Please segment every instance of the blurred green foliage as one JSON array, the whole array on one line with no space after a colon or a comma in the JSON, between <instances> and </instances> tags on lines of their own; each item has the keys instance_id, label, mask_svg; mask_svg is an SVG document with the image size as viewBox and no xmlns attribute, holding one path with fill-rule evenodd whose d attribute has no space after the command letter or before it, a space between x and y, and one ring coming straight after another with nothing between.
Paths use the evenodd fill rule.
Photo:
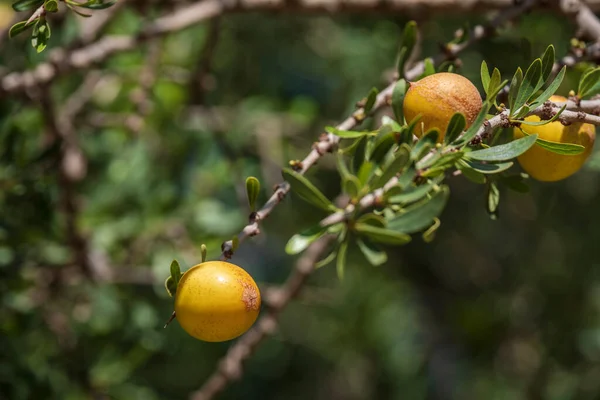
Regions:
<instances>
[{"instance_id":1,"label":"blurred green foliage","mask_svg":"<svg viewBox=\"0 0 600 400\"><path fill-rule=\"evenodd\" d=\"M130 53L116 55L97 68L102 78L76 122L76 135L88 161L87 176L75 186L80 213L75 224L88 240L93 262L113 270L112 278L90 283L76 263L61 205L64 192L58 172L60 149L50 144L40 104L21 95L0 99L0 400L45 399L183 399L200 387L232 343L212 344L199 342L186 335L176 322L162 329L173 308L163 286L172 259L178 258L184 270L200 261L200 243L207 243L210 259L220 255L220 245L245 225L248 212L244 190L246 176L255 175L263 182L259 202L266 199L288 160L302 158L324 127L345 118L373 86L384 87L393 68L399 36L407 19L383 15L335 16L249 14L221 17L209 71L196 82L210 25L192 27L161 40L155 80L145 94L152 111L141 115L132 97L146 63L149 43ZM585 169L562 183L548 184L532 183L531 194L503 193L497 222L488 219L483 190L461 177L449 180L452 194L435 241L388 249L388 263L375 269L352 247L344 281L339 283L332 265L315 272L301 297L283 312L279 333L265 341L248 361L243 379L229 386L222 399L592 399L600 397L600 267L598 211L600 155L596 152ZM559 58L566 53L574 27L558 16L535 11L461 54L462 72L480 88L479 67L483 59L509 77L517 66L525 67L553 43ZM283 251L289 236L319 220L323 215L292 195L263 223L261 235L241 245L232 261L246 268L263 288L284 281L295 261ZM70 15L53 20L53 36L45 52L38 55L25 38L3 39L0 64L8 70L23 70L43 61L52 49L76 39L81 19ZM421 56L433 56L465 21L463 16L436 18L421 23ZM323 159L308 176L332 199L340 190L333 157ZM54 82L52 97L59 111L87 74L78 70ZM134 33L146 17L125 6L106 30L113 35ZM570 69L558 93L575 88L582 70ZM143 119L141 129L132 124L131 116ZM482 16L469 16L470 25L482 21Z\"/></svg>"}]
</instances>

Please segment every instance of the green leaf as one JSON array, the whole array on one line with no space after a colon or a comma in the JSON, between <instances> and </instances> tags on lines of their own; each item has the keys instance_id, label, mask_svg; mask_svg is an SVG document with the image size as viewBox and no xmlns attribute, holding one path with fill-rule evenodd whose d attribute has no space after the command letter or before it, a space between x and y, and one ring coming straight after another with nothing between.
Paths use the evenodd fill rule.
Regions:
<instances>
[{"instance_id":1,"label":"green leaf","mask_svg":"<svg viewBox=\"0 0 600 400\"><path fill-rule=\"evenodd\" d=\"M411 55L417 40L417 25L415 21L409 21L405 26L401 43L398 57L396 65L397 67L398 75L400 78L404 78L404 71L406 62Z\"/></svg>"},{"instance_id":2,"label":"green leaf","mask_svg":"<svg viewBox=\"0 0 600 400\"><path fill-rule=\"evenodd\" d=\"M443 185L440 190L427 199L425 199L411 206L406 208L404 213L388 220L388 229L409 234L420 231L425 228L431 225L435 218L439 217L445 206L449 196L449 188Z\"/></svg>"},{"instance_id":3,"label":"green leaf","mask_svg":"<svg viewBox=\"0 0 600 400\"><path fill-rule=\"evenodd\" d=\"M381 228L370 225L360 223L356 223L354 228L359 235L365 236L374 241L380 243L392 245L402 245L407 243L411 241L411 237L406 234L385 228Z\"/></svg>"},{"instance_id":4,"label":"green leaf","mask_svg":"<svg viewBox=\"0 0 600 400\"><path fill-rule=\"evenodd\" d=\"M520 67L518 67L515 73L512 78L509 90L509 102L511 113L514 111L516 112L517 110L514 106L519 93L523 78L523 73Z\"/></svg>"},{"instance_id":5,"label":"green leaf","mask_svg":"<svg viewBox=\"0 0 600 400\"><path fill-rule=\"evenodd\" d=\"M372 213L367 213L358 218L356 222L358 223L370 225L377 227L381 227L381 228L385 227L385 218L379 215Z\"/></svg>"},{"instance_id":6,"label":"green leaf","mask_svg":"<svg viewBox=\"0 0 600 400\"><path fill-rule=\"evenodd\" d=\"M538 57L530 66L527 71L516 96L513 103L511 103L511 115L516 112L518 112L520 108L524 106L532 95L540 88L544 81L541 81L542 67L542 62Z\"/></svg>"},{"instance_id":7,"label":"green leaf","mask_svg":"<svg viewBox=\"0 0 600 400\"><path fill-rule=\"evenodd\" d=\"M361 166L357 174L358 179L361 185L362 186L366 185L374 174L375 172L375 165L373 162L369 161L365 161Z\"/></svg>"},{"instance_id":8,"label":"green leaf","mask_svg":"<svg viewBox=\"0 0 600 400\"><path fill-rule=\"evenodd\" d=\"M398 184L401 188L405 188L412 183L417 173L416 169L412 166L408 168L407 168L400 176L398 180Z\"/></svg>"},{"instance_id":9,"label":"green leaf","mask_svg":"<svg viewBox=\"0 0 600 400\"><path fill-rule=\"evenodd\" d=\"M110 7L116 3L116 0L112 0L103 2L101 1L96 0L92 0L85 3L78 5L81 7L94 10L100 10L105 9Z\"/></svg>"},{"instance_id":10,"label":"green leaf","mask_svg":"<svg viewBox=\"0 0 600 400\"><path fill-rule=\"evenodd\" d=\"M172 277L170 276L166 278L165 283L165 288L169 296L172 297L176 294L177 285L175 283Z\"/></svg>"},{"instance_id":11,"label":"green leaf","mask_svg":"<svg viewBox=\"0 0 600 400\"><path fill-rule=\"evenodd\" d=\"M448 125L444 138L444 142L447 144L454 142L464 130L466 126L466 120L465 115L459 112L454 114L451 118Z\"/></svg>"},{"instance_id":12,"label":"green leaf","mask_svg":"<svg viewBox=\"0 0 600 400\"><path fill-rule=\"evenodd\" d=\"M314 267L316 269L318 269L328 264L336 258L337 254L337 248L335 249L323 259L317 262Z\"/></svg>"},{"instance_id":13,"label":"green leaf","mask_svg":"<svg viewBox=\"0 0 600 400\"><path fill-rule=\"evenodd\" d=\"M564 155L575 155L580 154L585 151L585 147L581 145L572 143L562 143L550 141L545 140L538 137L535 144L551 152ZM521 131L526 135L532 135L521 128L520 128Z\"/></svg>"},{"instance_id":14,"label":"green leaf","mask_svg":"<svg viewBox=\"0 0 600 400\"><path fill-rule=\"evenodd\" d=\"M434 222L433 223L422 235L423 240L427 243L429 243L433 241L435 237L435 234L441 225L441 222L439 218L434 218Z\"/></svg>"},{"instance_id":15,"label":"green leaf","mask_svg":"<svg viewBox=\"0 0 600 400\"><path fill-rule=\"evenodd\" d=\"M395 85L392 94L392 108L396 119L400 124L404 124L403 103L407 88L407 83L404 79L400 79Z\"/></svg>"},{"instance_id":16,"label":"green leaf","mask_svg":"<svg viewBox=\"0 0 600 400\"><path fill-rule=\"evenodd\" d=\"M485 176L480 172L474 169L467 164L466 160L458 160L457 167L467 179L477 184L485 184L486 180Z\"/></svg>"},{"instance_id":17,"label":"green leaf","mask_svg":"<svg viewBox=\"0 0 600 400\"><path fill-rule=\"evenodd\" d=\"M494 174L502 172L508 169L513 165L512 161L501 163L480 163L474 160L463 160L467 165L474 170L483 174Z\"/></svg>"},{"instance_id":18,"label":"green leaf","mask_svg":"<svg viewBox=\"0 0 600 400\"><path fill-rule=\"evenodd\" d=\"M343 280L346 261L347 250L348 244L348 240L344 239L340 244L338 248L337 257L336 267L338 278L338 279Z\"/></svg>"},{"instance_id":19,"label":"green leaf","mask_svg":"<svg viewBox=\"0 0 600 400\"><path fill-rule=\"evenodd\" d=\"M359 195L362 186L360 181L355 175L350 175L343 178L343 182L342 183L343 187L343 191L349 195L351 199L357 199Z\"/></svg>"},{"instance_id":20,"label":"green leaf","mask_svg":"<svg viewBox=\"0 0 600 400\"><path fill-rule=\"evenodd\" d=\"M250 209L254 212L256 208L256 204L260 190L260 184L259 180L255 177L251 176L246 179L246 192L249 205Z\"/></svg>"},{"instance_id":21,"label":"green leaf","mask_svg":"<svg viewBox=\"0 0 600 400\"><path fill-rule=\"evenodd\" d=\"M491 105L488 101L487 101L482 104L482 107L474 122L472 123L463 135L453 142L456 146L462 147L469 143L475 136L483 124L486 119L487 113Z\"/></svg>"},{"instance_id":22,"label":"green leaf","mask_svg":"<svg viewBox=\"0 0 600 400\"><path fill-rule=\"evenodd\" d=\"M411 152L411 159L416 160L420 159L432 148L436 145L440 132L438 128L433 128L425 133L414 146Z\"/></svg>"},{"instance_id":23,"label":"green leaf","mask_svg":"<svg viewBox=\"0 0 600 400\"><path fill-rule=\"evenodd\" d=\"M306 178L300 174L288 168L284 168L282 171L283 178L290 184L292 191L304 200L309 203L326 211L336 211L337 209L325 195L318 189Z\"/></svg>"},{"instance_id":24,"label":"green leaf","mask_svg":"<svg viewBox=\"0 0 600 400\"><path fill-rule=\"evenodd\" d=\"M535 134L518 139L505 144L488 148L465 153L465 157L472 159L483 161L508 161L522 154L533 146L538 136L539 135Z\"/></svg>"},{"instance_id":25,"label":"green leaf","mask_svg":"<svg viewBox=\"0 0 600 400\"><path fill-rule=\"evenodd\" d=\"M536 99L531 105L531 109L534 109L545 103L556 91L561 84L565 75L566 70L566 66L563 67L559 72L553 81Z\"/></svg>"},{"instance_id":26,"label":"green leaf","mask_svg":"<svg viewBox=\"0 0 600 400\"><path fill-rule=\"evenodd\" d=\"M434 156L430 157L427 159L423 158L416 164L416 168L420 170L427 169L442 168L442 169L453 165L457 161L462 158L463 158L464 154L462 151L457 151L453 152L450 152L443 154L437 151Z\"/></svg>"},{"instance_id":27,"label":"green leaf","mask_svg":"<svg viewBox=\"0 0 600 400\"><path fill-rule=\"evenodd\" d=\"M432 58L426 58L424 61L424 72L421 77L422 78L432 75L436 73Z\"/></svg>"},{"instance_id":28,"label":"green leaf","mask_svg":"<svg viewBox=\"0 0 600 400\"><path fill-rule=\"evenodd\" d=\"M366 131L362 132L356 131L348 131L340 130L334 127L328 126L326 126L325 129L327 132L335 135L343 139L352 139L375 134L372 132Z\"/></svg>"},{"instance_id":29,"label":"green leaf","mask_svg":"<svg viewBox=\"0 0 600 400\"><path fill-rule=\"evenodd\" d=\"M407 165L410 159L409 149L407 145L402 145L395 154L393 160L384 170L381 176L377 178L371 188L373 190L377 189L382 187L398 173Z\"/></svg>"},{"instance_id":30,"label":"green leaf","mask_svg":"<svg viewBox=\"0 0 600 400\"><path fill-rule=\"evenodd\" d=\"M43 0L20 0L13 3L12 7L15 11L19 12L31 10L35 8L37 8L43 4Z\"/></svg>"},{"instance_id":31,"label":"green leaf","mask_svg":"<svg viewBox=\"0 0 600 400\"><path fill-rule=\"evenodd\" d=\"M496 68L494 68L490 78L489 83L486 90L486 99L492 100L491 99L492 95L496 90L500 84L501 80L501 76L500 71Z\"/></svg>"},{"instance_id":32,"label":"green leaf","mask_svg":"<svg viewBox=\"0 0 600 400\"><path fill-rule=\"evenodd\" d=\"M373 87L370 92L367 98L364 108L364 113L367 114L371 111L374 105L377 98L378 93L378 89L374 87Z\"/></svg>"},{"instance_id":33,"label":"green leaf","mask_svg":"<svg viewBox=\"0 0 600 400\"><path fill-rule=\"evenodd\" d=\"M9 33L9 38L12 38L25 31L33 27L33 24L27 24L27 21L22 21L15 24L10 28Z\"/></svg>"},{"instance_id":34,"label":"green leaf","mask_svg":"<svg viewBox=\"0 0 600 400\"><path fill-rule=\"evenodd\" d=\"M547 48L542 58L542 74L541 78L542 82L546 82L551 74L554 65L555 55L555 50L552 44L547 47Z\"/></svg>"},{"instance_id":35,"label":"green leaf","mask_svg":"<svg viewBox=\"0 0 600 400\"><path fill-rule=\"evenodd\" d=\"M394 144L396 143L395 138L395 132L390 132L380 137L376 140L373 149L369 158L372 161L376 164L381 164L384 159L391 149Z\"/></svg>"},{"instance_id":36,"label":"green leaf","mask_svg":"<svg viewBox=\"0 0 600 400\"><path fill-rule=\"evenodd\" d=\"M58 2L55 0L46 0L44 4L44 9L48 12L57 12L58 10Z\"/></svg>"},{"instance_id":37,"label":"green leaf","mask_svg":"<svg viewBox=\"0 0 600 400\"><path fill-rule=\"evenodd\" d=\"M354 156L352 162L352 167L356 174L358 172L366 157L367 143L367 137L363 137L359 139L354 152Z\"/></svg>"},{"instance_id":38,"label":"green leaf","mask_svg":"<svg viewBox=\"0 0 600 400\"><path fill-rule=\"evenodd\" d=\"M378 266L381 265L387 261L387 254L382 250L374 243L366 238L356 238L356 242L358 246L362 253L370 264L374 266Z\"/></svg>"},{"instance_id":39,"label":"green leaf","mask_svg":"<svg viewBox=\"0 0 600 400\"><path fill-rule=\"evenodd\" d=\"M177 286L181 277L181 273L180 266L177 260L173 260L170 266L170 275L173 279L175 286Z\"/></svg>"},{"instance_id":40,"label":"green leaf","mask_svg":"<svg viewBox=\"0 0 600 400\"><path fill-rule=\"evenodd\" d=\"M51 36L51 32L50 27L48 23L44 18L40 18L34 27L32 34L31 45L36 49L37 53L41 53L46 47L48 41Z\"/></svg>"},{"instance_id":41,"label":"green leaf","mask_svg":"<svg viewBox=\"0 0 600 400\"><path fill-rule=\"evenodd\" d=\"M439 179L434 181L430 181L418 186L412 185L405 189L402 193L388 196L386 198L387 203L392 204L408 204L420 200L430 193L437 185L439 183Z\"/></svg>"},{"instance_id":42,"label":"green leaf","mask_svg":"<svg viewBox=\"0 0 600 400\"><path fill-rule=\"evenodd\" d=\"M581 98L589 97L595 93L594 87L597 85L600 80L600 67L586 71L583 75L580 80L578 88L578 96Z\"/></svg>"},{"instance_id":43,"label":"green leaf","mask_svg":"<svg viewBox=\"0 0 600 400\"><path fill-rule=\"evenodd\" d=\"M480 73L482 84L482 85L486 94L488 93L489 84L491 79L487 64L485 60L481 63Z\"/></svg>"},{"instance_id":44,"label":"green leaf","mask_svg":"<svg viewBox=\"0 0 600 400\"><path fill-rule=\"evenodd\" d=\"M487 207L487 211L489 214L491 219L496 220L498 217L498 210L500 198L500 194L498 186L495 182L491 182L488 186L487 197L487 201L486 203Z\"/></svg>"},{"instance_id":45,"label":"green leaf","mask_svg":"<svg viewBox=\"0 0 600 400\"><path fill-rule=\"evenodd\" d=\"M207 246L204 244L202 244L201 247L201 259L202 263L206 262L207 254Z\"/></svg>"},{"instance_id":46,"label":"green leaf","mask_svg":"<svg viewBox=\"0 0 600 400\"><path fill-rule=\"evenodd\" d=\"M319 225L316 225L301 232L293 235L288 241L285 247L286 253L291 255L300 253L308 247L312 243L324 235L328 231L328 227L323 227Z\"/></svg>"}]
</instances>

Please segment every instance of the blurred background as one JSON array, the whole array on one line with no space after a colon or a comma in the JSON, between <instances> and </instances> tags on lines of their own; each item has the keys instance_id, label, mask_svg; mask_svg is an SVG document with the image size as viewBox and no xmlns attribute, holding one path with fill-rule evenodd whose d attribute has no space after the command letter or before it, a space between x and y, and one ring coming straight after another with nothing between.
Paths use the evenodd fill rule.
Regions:
<instances>
[{"instance_id":1,"label":"blurred background","mask_svg":"<svg viewBox=\"0 0 600 400\"><path fill-rule=\"evenodd\" d=\"M210 260L219 257L221 243L236 234L247 222L244 178L257 175L264 189L259 200L266 201L289 159L302 159L325 126L344 120L372 87L384 88L389 82L406 17L385 13L246 13L229 14L146 43L84 71L73 71L55 80L45 95L35 90L0 97L0 400L187 399L205 381L232 343L202 343L187 335L176 322L162 329L174 306L163 285L174 257L186 269L200 262L200 244L208 245ZM418 236L407 246L389 249L389 261L382 267L371 266L352 248L344 282L339 282L333 265L314 272L301 295L282 314L278 333L264 341L246 364L242 380L232 383L218 399L600 399L600 237L599 210L600 153L595 153L584 169L566 181L550 184L531 182L529 193L501 192L500 218L493 222L485 211L485 190L462 177L450 178L451 196L435 241L427 245ZM565 55L578 28L559 14L538 10L526 14L460 54L460 71L480 88L479 69L482 59L509 77L554 43L558 58ZM231 261L247 269L263 290L283 282L297 260L283 251L289 237L324 216L292 194L264 222L260 235L242 244ZM0 2L0 74L29 69L48 59L53 49L84 40L89 20L66 12L49 17L53 35L46 51L37 55L26 34L9 40L4 32L14 19L9 1ZM445 15L418 19L422 39L418 59L438 54L440 44L452 40L457 29L486 21L486 15ZM121 6L99 35L135 33L145 23L170 10L171 2L133 2ZM325 157L307 175L332 199L339 193L340 180L332 157ZM565 95L576 86L583 67L571 68L558 93ZM362 126L376 126L383 113Z\"/></svg>"}]
</instances>

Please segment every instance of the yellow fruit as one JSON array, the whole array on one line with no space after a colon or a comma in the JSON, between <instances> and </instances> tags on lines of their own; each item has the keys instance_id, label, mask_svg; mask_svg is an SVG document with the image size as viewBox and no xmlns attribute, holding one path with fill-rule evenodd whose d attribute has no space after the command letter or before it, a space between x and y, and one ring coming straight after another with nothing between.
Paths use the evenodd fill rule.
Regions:
<instances>
[{"instance_id":1,"label":"yellow fruit","mask_svg":"<svg viewBox=\"0 0 600 400\"><path fill-rule=\"evenodd\" d=\"M416 124L415 135L419 137L432 128L438 128L440 132L439 143L443 140L447 126L453 114L460 112L464 114L467 122L467 127L471 125L476 118L482 107L482 99L477 89L466 77L453 73L442 72L430 75L416 82L411 82L403 103L403 107L405 119L409 123L421 113L421 118Z\"/></svg>"},{"instance_id":2,"label":"yellow fruit","mask_svg":"<svg viewBox=\"0 0 600 400\"><path fill-rule=\"evenodd\" d=\"M556 181L564 179L576 173L584 164L592 152L595 140L595 125L577 122L567 126L562 125L558 120L547 124L539 126L523 125L523 129L530 134L538 134L539 138L553 142L579 144L586 148L582 153L575 155L563 155L554 153L539 146L535 145L517 158L520 165L531 177L540 181ZM525 136L520 128L514 128L514 135L515 139ZM563 102L568 100L561 96L553 96L549 99L554 102ZM540 121L538 116L529 116L524 120L533 121Z\"/></svg>"},{"instance_id":3,"label":"yellow fruit","mask_svg":"<svg viewBox=\"0 0 600 400\"><path fill-rule=\"evenodd\" d=\"M258 316L261 304L261 295L255 282L245 270L231 263L219 261L209 261L197 265L191 268L183 274L177 288L175 296L175 311L178 322L187 333L198 339L209 342L217 342L231 340L246 332L254 323Z\"/></svg>"}]
</instances>

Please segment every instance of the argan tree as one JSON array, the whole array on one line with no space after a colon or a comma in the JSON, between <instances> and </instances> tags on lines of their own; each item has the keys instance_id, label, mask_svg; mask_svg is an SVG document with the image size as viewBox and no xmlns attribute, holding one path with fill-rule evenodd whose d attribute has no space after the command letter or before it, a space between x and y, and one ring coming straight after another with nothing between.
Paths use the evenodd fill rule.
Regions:
<instances>
[{"instance_id":1,"label":"argan tree","mask_svg":"<svg viewBox=\"0 0 600 400\"><path fill-rule=\"evenodd\" d=\"M305 0L91 1L17 0L0 7L0 96L0 268L2 345L0 399L97 399L230 398L591 399L600 396L600 315L597 237L599 158L593 148L600 120L600 22L596 0L397 0L379 1Z\"/></svg>"}]
</instances>

